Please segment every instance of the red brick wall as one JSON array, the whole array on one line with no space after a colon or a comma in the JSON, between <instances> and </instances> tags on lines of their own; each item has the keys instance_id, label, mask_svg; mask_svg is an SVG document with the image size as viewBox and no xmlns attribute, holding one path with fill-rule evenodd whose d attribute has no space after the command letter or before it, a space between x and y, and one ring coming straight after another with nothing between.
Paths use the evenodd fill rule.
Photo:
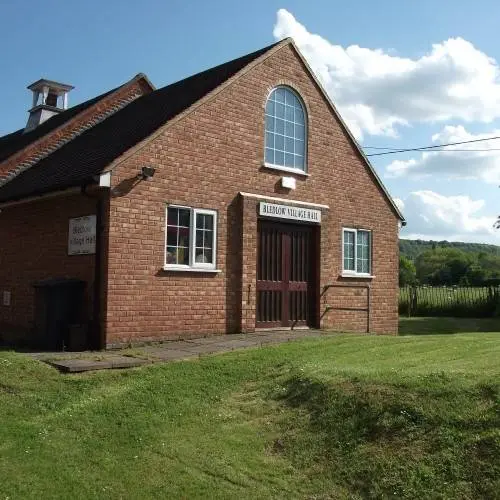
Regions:
<instances>
[{"instance_id":1,"label":"red brick wall","mask_svg":"<svg viewBox=\"0 0 500 500\"><path fill-rule=\"evenodd\" d=\"M33 327L34 293L33 283L46 278L59 277L78 278L87 281L85 311L85 315L89 320L92 316L92 300L94 276L94 255L67 256L69 218L95 214L96 204L95 200L77 194L51 198L30 203L1 208L0 217L0 334L10 340L14 340L11 334L23 336ZM4 290L11 291L11 306L3 306L1 298Z\"/></svg>"},{"instance_id":2,"label":"red brick wall","mask_svg":"<svg viewBox=\"0 0 500 500\"><path fill-rule=\"evenodd\" d=\"M107 324L107 344L132 340L169 338L185 335L244 330L252 332L255 323L256 235L256 199L240 199L239 191L328 205L330 210L324 211L321 229L321 287L338 282L371 285L370 331L394 333L397 328L397 279L398 239L397 218L374 180L292 48L285 46L192 113L170 126L156 138L137 151L114 170L112 180L115 191L110 203ZM308 167L309 177L297 176L297 189L288 193L278 187L281 174L262 168L264 145L264 107L268 93L274 86L284 83L293 86L306 102L309 120ZM217 266L222 272L218 274L163 271L165 226L165 206L166 202L218 211ZM341 229L359 225L373 230L373 281L341 279ZM322 327L366 331L367 313L326 309L345 299L338 298L338 289L332 287L321 297ZM157 170L152 182L134 182L137 173L143 165L154 165Z\"/></svg>"}]
</instances>

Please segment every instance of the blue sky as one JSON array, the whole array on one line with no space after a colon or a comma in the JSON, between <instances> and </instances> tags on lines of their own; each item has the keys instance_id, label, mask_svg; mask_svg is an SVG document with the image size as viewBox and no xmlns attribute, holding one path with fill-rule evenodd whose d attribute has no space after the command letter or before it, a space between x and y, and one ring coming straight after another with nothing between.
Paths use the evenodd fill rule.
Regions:
<instances>
[{"instance_id":1,"label":"blue sky","mask_svg":"<svg viewBox=\"0 0 500 500\"><path fill-rule=\"evenodd\" d=\"M266 45L284 36L293 36L362 145L401 148L500 135L500 93L498 20L500 16L500 3L492 1L472 2L465 0L446 2L359 1L354 3L321 0L277 2L270 0L255 0L251 2L217 1L142 1L88 0L84 2L47 0L34 8L32 2L0 1L3 90L0 94L0 136L24 126L30 101L26 85L42 77L76 85L70 96L70 104L76 104L118 85L144 71L158 87ZM500 243L500 232L492 229L493 220L499 213L500 151L470 151L474 146L465 146L469 151L449 153L391 155L372 158L373 163L387 187L403 208L409 224L401 236ZM498 140L476 143L474 149L500 148Z\"/></svg>"}]
</instances>

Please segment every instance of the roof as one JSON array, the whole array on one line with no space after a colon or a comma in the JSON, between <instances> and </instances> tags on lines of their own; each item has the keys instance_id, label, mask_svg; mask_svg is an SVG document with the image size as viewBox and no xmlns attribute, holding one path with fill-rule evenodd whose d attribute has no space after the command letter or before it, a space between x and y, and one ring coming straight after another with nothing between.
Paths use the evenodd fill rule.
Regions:
<instances>
[{"instance_id":1,"label":"roof","mask_svg":"<svg viewBox=\"0 0 500 500\"><path fill-rule=\"evenodd\" d=\"M0 162L1 162L45 135L54 130L80 113L115 91L121 87L118 87L109 91L55 115L32 130L25 133L23 128L0 138Z\"/></svg>"},{"instance_id":2,"label":"roof","mask_svg":"<svg viewBox=\"0 0 500 500\"><path fill-rule=\"evenodd\" d=\"M162 125L198 101L256 59L278 44L274 44L260 50L194 75L138 98L119 111L77 137L10 181L0 188L0 202L8 201L41 194L74 186L90 181L104 169L109 163L152 133ZM34 132L70 111L74 111L73 115L82 110L84 105L91 105L87 102L58 115L36 128ZM0 152L2 143L0 138Z\"/></svg>"},{"instance_id":3,"label":"roof","mask_svg":"<svg viewBox=\"0 0 500 500\"><path fill-rule=\"evenodd\" d=\"M140 97L95 126L89 129L14 178L0 188L0 203L81 185L87 182L92 182L112 162L141 141L147 138L163 125L190 107L256 60L278 45L291 44L294 48L347 133L349 137L397 216L404 222L404 218L372 166L336 109L328 95L291 39L286 39L254 52L189 77ZM113 90L55 116L25 135L21 130L0 139L0 162L5 151L12 150L17 151L35 139L23 138L32 134L44 135L49 130L39 130L48 126L51 130L115 90Z\"/></svg>"}]
</instances>

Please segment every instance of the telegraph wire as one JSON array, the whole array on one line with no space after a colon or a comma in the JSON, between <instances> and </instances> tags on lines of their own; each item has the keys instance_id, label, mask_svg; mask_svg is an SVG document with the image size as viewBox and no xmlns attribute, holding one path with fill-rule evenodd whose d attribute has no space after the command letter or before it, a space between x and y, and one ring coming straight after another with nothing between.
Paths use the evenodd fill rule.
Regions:
<instances>
[{"instance_id":1,"label":"telegraph wire","mask_svg":"<svg viewBox=\"0 0 500 500\"><path fill-rule=\"evenodd\" d=\"M373 147L367 146L362 149L390 149L389 151L385 151L376 153L372 153L366 154L367 157L401 153L410 152L439 150L435 152L450 151L459 151L457 150L446 150L438 149L444 147L474 143L500 139L500 136L495 136L493 137L462 141L421 147L396 149L384 148ZM487 149L481 151L493 151L493 149ZM467 151L474 151L472 150L464 150Z\"/></svg>"}]
</instances>

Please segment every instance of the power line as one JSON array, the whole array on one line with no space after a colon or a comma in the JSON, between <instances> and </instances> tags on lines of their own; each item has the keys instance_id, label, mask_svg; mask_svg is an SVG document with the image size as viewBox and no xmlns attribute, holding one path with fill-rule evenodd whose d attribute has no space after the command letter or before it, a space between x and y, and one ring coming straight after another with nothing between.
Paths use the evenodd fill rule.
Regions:
<instances>
[{"instance_id":1,"label":"power line","mask_svg":"<svg viewBox=\"0 0 500 500\"><path fill-rule=\"evenodd\" d=\"M485 152L496 151L500 151L500 148L492 148L488 149L442 149L426 150L425 152L431 153L450 152ZM365 155L368 156L373 156L371 155Z\"/></svg>"},{"instance_id":2,"label":"power line","mask_svg":"<svg viewBox=\"0 0 500 500\"><path fill-rule=\"evenodd\" d=\"M392 154L402 153L407 152L424 151L436 149L445 147L450 146L481 142L500 139L500 136L493 136L495 137L484 138L472 140L464 141L442 144L420 147L414 148L396 149L377 153L372 153L365 155L369 157L372 156L378 156ZM366 147L371 149L375 149L375 147ZM379 149L387 149L385 148L376 148ZM441 150L444 151L451 151L449 150ZM484 150L486 151L492 151L491 150ZM470 149L466 151L471 151Z\"/></svg>"},{"instance_id":3,"label":"power line","mask_svg":"<svg viewBox=\"0 0 500 500\"><path fill-rule=\"evenodd\" d=\"M390 147L381 147L367 146L363 146L363 149L368 149L385 150L393 150L396 148Z\"/></svg>"},{"instance_id":4,"label":"power line","mask_svg":"<svg viewBox=\"0 0 500 500\"><path fill-rule=\"evenodd\" d=\"M478 149L458 149L454 148L456 149L443 149L441 150L437 149L426 151L431 153L434 152L483 152L496 151L500 151L500 148ZM372 147L368 147L366 148L375 149L385 149L389 150L394 151L392 148ZM366 155L369 156L371 155Z\"/></svg>"}]
</instances>

